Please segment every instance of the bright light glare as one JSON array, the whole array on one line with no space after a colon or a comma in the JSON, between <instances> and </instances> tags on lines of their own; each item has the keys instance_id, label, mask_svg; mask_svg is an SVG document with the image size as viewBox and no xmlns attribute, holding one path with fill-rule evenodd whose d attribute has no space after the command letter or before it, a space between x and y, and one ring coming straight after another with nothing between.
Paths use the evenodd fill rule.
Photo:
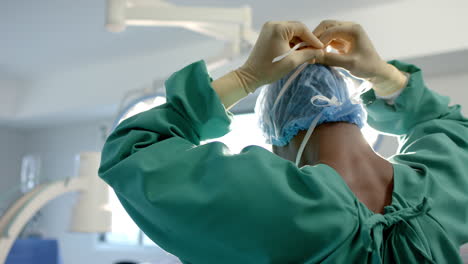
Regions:
<instances>
[{"instance_id":1,"label":"bright light glare","mask_svg":"<svg viewBox=\"0 0 468 264\"><path fill-rule=\"evenodd\" d=\"M158 96L153 99L149 99L138 103L134 106L119 120L119 124L124 120L129 118L137 114L151 109L155 107L163 104L166 102L166 98L161 96Z\"/></svg>"},{"instance_id":2,"label":"bright light glare","mask_svg":"<svg viewBox=\"0 0 468 264\"><path fill-rule=\"evenodd\" d=\"M363 134L365 139L366 139L370 146L374 147L378 139L380 133L376 130L372 128L367 124L361 129L361 131Z\"/></svg>"},{"instance_id":3,"label":"bright light glare","mask_svg":"<svg viewBox=\"0 0 468 264\"><path fill-rule=\"evenodd\" d=\"M115 194L115 192L111 190L109 193L110 197L109 202L112 212L112 231L106 234L106 241L112 244L135 245L138 243L139 237L139 229L130 217L126 212Z\"/></svg>"},{"instance_id":4,"label":"bright light glare","mask_svg":"<svg viewBox=\"0 0 468 264\"><path fill-rule=\"evenodd\" d=\"M254 113L249 114L235 115L233 121L231 125L231 132L224 136L220 138L215 139L202 142L204 144L211 142L218 141L223 143L229 148L231 153L234 154L240 153L241 150L247 146L254 145L262 147L272 152L272 145L265 143L265 139L260 129L257 124L257 118ZM362 132L364 136L371 146L374 146L377 141L379 134L379 132L375 130L366 124L363 128Z\"/></svg>"},{"instance_id":5,"label":"bright light glare","mask_svg":"<svg viewBox=\"0 0 468 264\"><path fill-rule=\"evenodd\" d=\"M271 145L266 143L261 131L257 124L257 118L254 113L247 114L235 115L231 124L231 132L224 136L220 138L215 139L203 142L203 144L216 141L219 141L223 143L230 149L231 153L235 154L239 153L244 148L248 146L253 145L259 146L271 151L272 149Z\"/></svg>"}]
</instances>

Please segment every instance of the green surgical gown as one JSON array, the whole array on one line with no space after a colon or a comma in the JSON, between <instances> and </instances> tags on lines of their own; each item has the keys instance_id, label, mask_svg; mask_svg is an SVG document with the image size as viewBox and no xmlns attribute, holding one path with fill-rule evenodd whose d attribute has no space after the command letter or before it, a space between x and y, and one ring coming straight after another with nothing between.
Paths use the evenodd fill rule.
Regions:
<instances>
[{"instance_id":1,"label":"green surgical gown","mask_svg":"<svg viewBox=\"0 0 468 264\"><path fill-rule=\"evenodd\" d=\"M425 86L420 68L397 61L390 62L399 69L410 74L408 85L392 106L377 98L372 90L362 96L369 115L368 123L378 131L399 136L399 153L390 159L394 168L394 188L391 206L386 206L384 214L375 214L360 202L337 172L331 167L324 164L299 167L258 146L245 147L240 154L232 154L223 143L215 142L200 146L200 141L220 137L228 133L232 115L224 108L212 87L204 62L199 61L173 74L166 82L167 103L127 119L118 126L108 138L103 150L99 174L115 191L124 208L144 233L162 248L180 258L183 263L198 264L336 263L460 263L459 246L468 241L468 120L461 114L460 106L449 106L449 98L437 94Z\"/></svg>"}]
</instances>

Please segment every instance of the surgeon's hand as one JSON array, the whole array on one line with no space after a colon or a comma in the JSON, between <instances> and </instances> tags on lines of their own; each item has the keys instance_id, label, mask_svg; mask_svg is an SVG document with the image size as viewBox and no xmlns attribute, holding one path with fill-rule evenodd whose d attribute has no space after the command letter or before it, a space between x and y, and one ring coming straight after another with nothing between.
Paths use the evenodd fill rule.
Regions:
<instances>
[{"instance_id":1,"label":"surgeon's hand","mask_svg":"<svg viewBox=\"0 0 468 264\"><path fill-rule=\"evenodd\" d=\"M382 60L365 31L360 25L352 22L339 21L333 20L326 20L321 23L317 27L313 32L326 46L335 49L339 53L326 52L317 62L332 66L336 66L344 68L357 77L368 79L373 84L376 94L383 96L388 96L398 91L403 88L407 81L407 77L393 66Z\"/></svg>"},{"instance_id":2,"label":"surgeon's hand","mask_svg":"<svg viewBox=\"0 0 468 264\"><path fill-rule=\"evenodd\" d=\"M244 97L253 92L260 86L273 82L280 79L285 75L293 70L298 66L306 62L314 63L319 60L324 53L324 46L316 36L301 22L267 22L263 27L252 52L244 65L233 71L212 82L212 87L215 90L226 109L231 108L237 102ZM297 50L285 58L277 62L273 63L274 58L286 53L296 44L301 42L306 42L309 46Z\"/></svg>"},{"instance_id":3,"label":"surgeon's hand","mask_svg":"<svg viewBox=\"0 0 468 264\"><path fill-rule=\"evenodd\" d=\"M298 66L306 62L313 63L323 55L323 50L324 46L306 25L300 22L292 21L286 22L268 22L264 24L254 48L245 64L235 71L241 81L243 88L248 92L254 92L256 88L261 86L278 80ZM310 46L296 51L279 62L271 63L274 58L289 51L294 44L299 42L305 42Z\"/></svg>"}]
</instances>

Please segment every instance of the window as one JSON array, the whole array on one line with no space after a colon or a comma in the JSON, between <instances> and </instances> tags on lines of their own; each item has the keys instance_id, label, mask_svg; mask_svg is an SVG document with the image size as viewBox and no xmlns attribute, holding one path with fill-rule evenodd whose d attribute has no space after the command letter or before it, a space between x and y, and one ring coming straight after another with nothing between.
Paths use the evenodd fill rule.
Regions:
<instances>
[{"instance_id":1,"label":"window","mask_svg":"<svg viewBox=\"0 0 468 264\"><path fill-rule=\"evenodd\" d=\"M154 246L154 243L145 235L141 231L134 223L123 208L120 203L114 192L111 190L110 204L112 211L112 232L108 233L103 236L104 241L112 244L144 246ZM265 148L271 151L271 145L265 143L261 130L257 127L257 119L253 113L248 114L235 115L231 127L232 131L223 137L203 142L205 144L214 141L218 141L222 142L228 146L232 153L238 153L245 147L251 145L257 145ZM375 145L378 138L378 132L367 126L362 130L365 136L371 145Z\"/></svg>"}]
</instances>

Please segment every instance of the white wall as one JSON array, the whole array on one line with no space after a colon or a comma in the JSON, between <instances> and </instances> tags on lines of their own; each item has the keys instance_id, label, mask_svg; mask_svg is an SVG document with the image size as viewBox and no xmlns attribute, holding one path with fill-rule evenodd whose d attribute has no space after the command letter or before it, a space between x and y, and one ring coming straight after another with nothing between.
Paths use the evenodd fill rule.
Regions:
<instances>
[{"instance_id":1,"label":"white wall","mask_svg":"<svg viewBox=\"0 0 468 264\"><path fill-rule=\"evenodd\" d=\"M19 81L10 79L8 80L3 77L0 81L0 95L1 93L0 102L0 119L9 119L9 117L13 117L17 110L17 103L20 98L20 91L23 92L22 86Z\"/></svg>"},{"instance_id":2,"label":"white wall","mask_svg":"<svg viewBox=\"0 0 468 264\"><path fill-rule=\"evenodd\" d=\"M468 116L468 62L466 72L455 74L450 74L439 76L431 76L426 79L426 83L429 88L434 90L443 95L450 96L452 104L458 104L462 105L463 112L465 116Z\"/></svg>"},{"instance_id":3,"label":"white wall","mask_svg":"<svg viewBox=\"0 0 468 264\"><path fill-rule=\"evenodd\" d=\"M165 80L174 72L195 61L212 56L222 50L224 44L216 42L196 42L184 48L153 52L130 57L124 57L98 64L92 64L81 67L64 70L35 81L22 99L16 113L15 118L24 122L40 122L45 119L59 123L65 120L86 120L92 118L102 118L108 116L116 111L116 102L120 101L129 90L151 87L152 82L156 80Z\"/></svg>"},{"instance_id":4,"label":"white wall","mask_svg":"<svg viewBox=\"0 0 468 264\"><path fill-rule=\"evenodd\" d=\"M25 144L24 146L25 134L21 130L0 126L0 215L10 203L19 196L19 191L14 192L14 188L19 187L20 179L21 159L25 152ZM6 195L10 193L13 195Z\"/></svg>"}]
</instances>

